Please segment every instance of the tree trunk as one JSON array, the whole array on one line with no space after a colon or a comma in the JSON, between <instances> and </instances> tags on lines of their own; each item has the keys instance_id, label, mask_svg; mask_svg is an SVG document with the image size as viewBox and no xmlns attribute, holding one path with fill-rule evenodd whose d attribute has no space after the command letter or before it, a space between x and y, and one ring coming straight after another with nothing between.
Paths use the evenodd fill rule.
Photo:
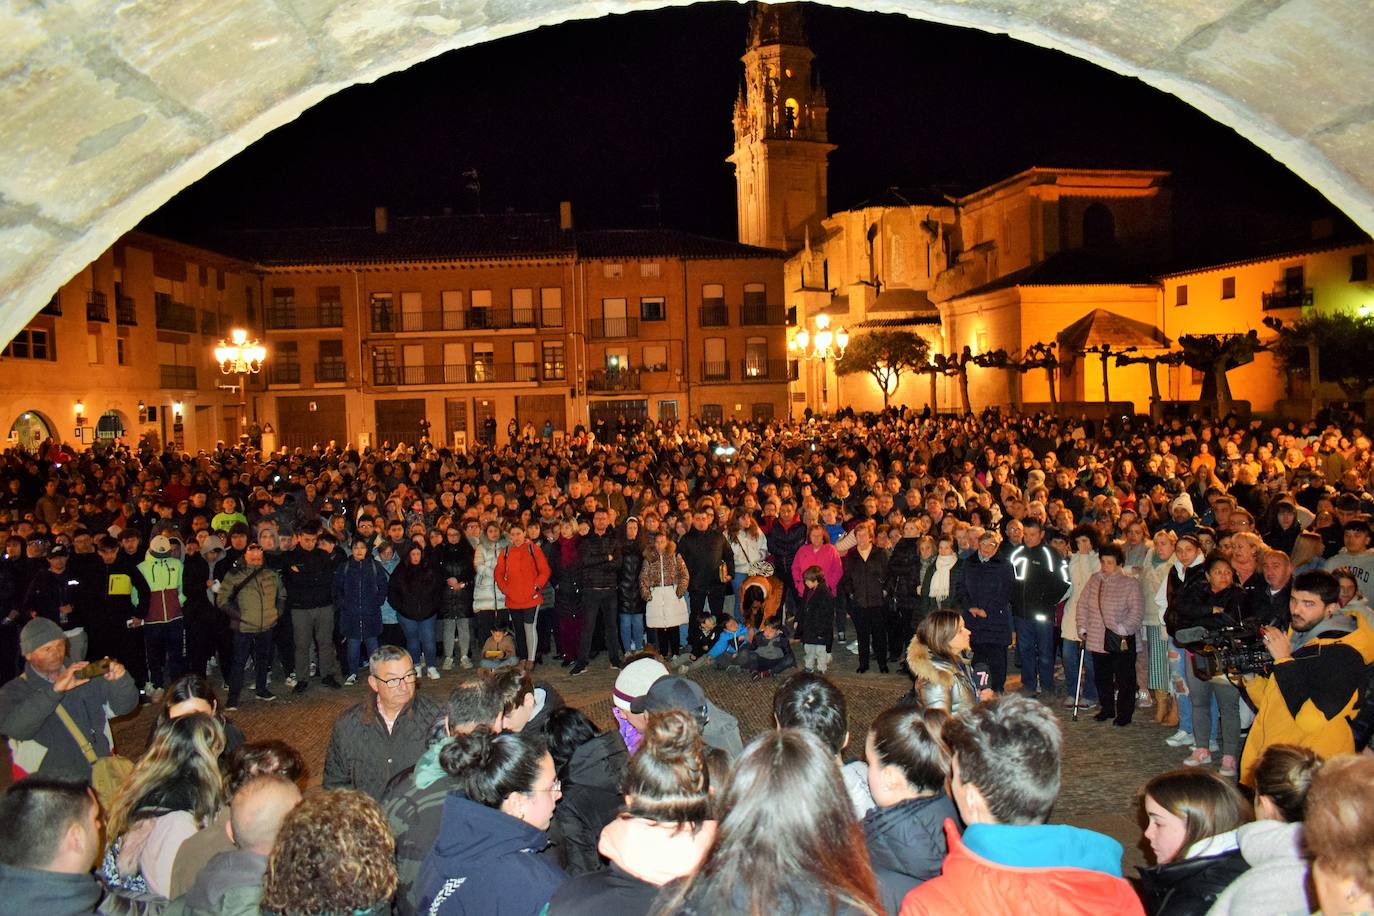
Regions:
<instances>
[{"instance_id":1,"label":"tree trunk","mask_svg":"<svg viewBox=\"0 0 1374 916\"><path fill-rule=\"evenodd\" d=\"M1150 414L1152 421L1159 423L1162 417L1162 402L1157 371L1159 363L1153 359L1148 362L1149 377L1151 389L1150 402Z\"/></svg>"},{"instance_id":2,"label":"tree trunk","mask_svg":"<svg viewBox=\"0 0 1374 916\"><path fill-rule=\"evenodd\" d=\"M1057 412L1058 405L1055 376L1055 367L1045 367L1047 379L1050 402L1054 411Z\"/></svg>"},{"instance_id":3,"label":"tree trunk","mask_svg":"<svg viewBox=\"0 0 1374 916\"><path fill-rule=\"evenodd\" d=\"M969 391L969 381L967 367L961 366L958 373L958 377L963 409L966 414L972 413L971 406L971 401Z\"/></svg>"},{"instance_id":4,"label":"tree trunk","mask_svg":"<svg viewBox=\"0 0 1374 916\"><path fill-rule=\"evenodd\" d=\"M1315 339L1309 339L1307 345L1309 356L1309 375L1311 391L1311 414L1314 419L1321 410L1322 403L1319 389L1320 381L1320 349Z\"/></svg>"},{"instance_id":5,"label":"tree trunk","mask_svg":"<svg viewBox=\"0 0 1374 916\"><path fill-rule=\"evenodd\" d=\"M928 373L930 382L929 404L932 414L938 414L937 389L937 375L933 372Z\"/></svg>"},{"instance_id":6,"label":"tree trunk","mask_svg":"<svg viewBox=\"0 0 1374 916\"><path fill-rule=\"evenodd\" d=\"M1232 411L1232 400L1224 358L1215 363L1212 370L1216 386L1217 415L1216 419L1220 420Z\"/></svg>"},{"instance_id":7,"label":"tree trunk","mask_svg":"<svg viewBox=\"0 0 1374 916\"><path fill-rule=\"evenodd\" d=\"M1110 397L1108 363L1109 355L1105 350L1101 355L1102 371L1102 378L1104 389L1104 404L1110 403L1111 399Z\"/></svg>"}]
</instances>

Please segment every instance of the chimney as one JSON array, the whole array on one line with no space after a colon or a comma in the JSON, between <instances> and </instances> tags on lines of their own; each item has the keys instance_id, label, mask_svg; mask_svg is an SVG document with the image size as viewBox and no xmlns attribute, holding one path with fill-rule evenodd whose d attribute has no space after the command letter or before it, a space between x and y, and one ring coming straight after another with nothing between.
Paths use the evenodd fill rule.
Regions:
<instances>
[{"instance_id":1,"label":"chimney","mask_svg":"<svg viewBox=\"0 0 1374 916\"><path fill-rule=\"evenodd\" d=\"M388 209L385 207L376 207L374 211L374 226L377 234L387 234L389 227Z\"/></svg>"},{"instance_id":2,"label":"chimney","mask_svg":"<svg viewBox=\"0 0 1374 916\"><path fill-rule=\"evenodd\" d=\"M560 228L565 231L571 231L573 227L572 205L570 201L561 201L559 205Z\"/></svg>"}]
</instances>

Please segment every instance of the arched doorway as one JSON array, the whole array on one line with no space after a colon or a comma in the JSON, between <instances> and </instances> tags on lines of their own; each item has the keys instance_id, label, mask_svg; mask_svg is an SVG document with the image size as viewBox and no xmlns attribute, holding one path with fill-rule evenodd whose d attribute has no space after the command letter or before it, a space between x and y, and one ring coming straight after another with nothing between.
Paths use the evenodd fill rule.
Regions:
<instances>
[{"instance_id":1,"label":"arched doorway","mask_svg":"<svg viewBox=\"0 0 1374 916\"><path fill-rule=\"evenodd\" d=\"M126 433L126 426L124 416L117 410L108 410L97 420L95 436L97 441L104 442L110 442L124 437Z\"/></svg>"},{"instance_id":2,"label":"arched doorway","mask_svg":"<svg viewBox=\"0 0 1374 916\"><path fill-rule=\"evenodd\" d=\"M36 452L43 443L54 435L54 428L45 417L36 411L26 411L17 417L9 431L9 444L29 452Z\"/></svg>"}]
</instances>

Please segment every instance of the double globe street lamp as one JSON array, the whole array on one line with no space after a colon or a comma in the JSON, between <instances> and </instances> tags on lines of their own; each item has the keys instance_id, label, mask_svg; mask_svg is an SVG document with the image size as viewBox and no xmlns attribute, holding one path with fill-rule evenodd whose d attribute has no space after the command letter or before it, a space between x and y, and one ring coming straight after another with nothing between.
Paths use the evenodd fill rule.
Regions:
<instances>
[{"instance_id":1,"label":"double globe street lamp","mask_svg":"<svg viewBox=\"0 0 1374 916\"><path fill-rule=\"evenodd\" d=\"M810 332L804 324L795 331L788 345L789 352L800 359L820 363L821 401L823 409L828 410L828 379L826 362L831 359L838 360L843 356L849 342L849 332L841 325L832 330L830 315L819 314L812 319L816 331Z\"/></svg>"}]
</instances>

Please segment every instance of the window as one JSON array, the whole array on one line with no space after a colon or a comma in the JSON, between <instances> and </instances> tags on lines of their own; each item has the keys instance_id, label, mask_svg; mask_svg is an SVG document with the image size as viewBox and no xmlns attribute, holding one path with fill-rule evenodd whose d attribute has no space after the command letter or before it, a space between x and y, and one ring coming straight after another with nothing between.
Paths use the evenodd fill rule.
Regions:
<instances>
[{"instance_id":1,"label":"window","mask_svg":"<svg viewBox=\"0 0 1374 916\"><path fill-rule=\"evenodd\" d=\"M774 419L774 405L770 402L756 402L752 404L751 416L754 422L768 423Z\"/></svg>"},{"instance_id":2,"label":"window","mask_svg":"<svg viewBox=\"0 0 1374 916\"><path fill-rule=\"evenodd\" d=\"M474 370L474 381L487 381L493 379L495 372L494 345L487 343L474 343L473 348Z\"/></svg>"},{"instance_id":3,"label":"window","mask_svg":"<svg viewBox=\"0 0 1374 916\"><path fill-rule=\"evenodd\" d=\"M1235 277L1223 277L1221 285L1221 299L1235 299Z\"/></svg>"},{"instance_id":4,"label":"window","mask_svg":"<svg viewBox=\"0 0 1374 916\"><path fill-rule=\"evenodd\" d=\"M727 361L726 348L726 342L724 338L707 338L704 342L704 355L702 367L702 381L727 381L730 377L730 368Z\"/></svg>"},{"instance_id":5,"label":"window","mask_svg":"<svg viewBox=\"0 0 1374 916\"><path fill-rule=\"evenodd\" d=\"M984 353L988 352L988 332L984 329L979 329L976 333L975 337L976 349L976 353Z\"/></svg>"},{"instance_id":6,"label":"window","mask_svg":"<svg viewBox=\"0 0 1374 916\"><path fill-rule=\"evenodd\" d=\"M88 333L88 362L93 365L98 365L101 361L101 339L99 333Z\"/></svg>"},{"instance_id":7,"label":"window","mask_svg":"<svg viewBox=\"0 0 1374 916\"><path fill-rule=\"evenodd\" d=\"M561 287L541 288L541 297L542 327L563 327L563 312L561 298Z\"/></svg>"},{"instance_id":8,"label":"window","mask_svg":"<svg viewBox=\"0 0 1374 916\"><path fill-rule=\"evenodd\" d=\"M561 341L544 341L543 346L543 379L548 380L560 380L566 378L565 359L565 344Z\"/></svg>"},{"instance_id":9,"label":"window","mask_svg":"<svg viewBox=\"0 0 1374 916\"><path fill-rule=\"evenodd\" d=\"M378 385L398 385L399 377L395 346L376 346L373 350L373 371L374 383Z\"/></svg>"},{"instance_id":10,"label":"window","mask_svg":"<svg viewBox=\"0 0 1374 916\"><path fill-rule=\"evenodd\" d=\"M1175 303L1176 306L1186 306L1188 303L1188 288L1186 284L1181 284L1176 288Z\"/></svg>"},{"instance_id":11,"label":"window","mask_svg":"<svg viewBox=\"0 0 1374 916\"><path fill-rule=\"evenodd\" d=\"M533 288L513 288L511 292L512 324L516 326L531 327L535 325L535 315L533 303Z\"/></svg>"},{"instance_id":12,"label":"window","mask_svg":"<svg viewBox=\"0 0 1374 916\"><path fill-rule=\"evenodd\" d=\"M621 279L623 276L623 265L619 263L603 262L603 276L607 279Z\"/></svg>"},{"instance_id":13,"label":"window","mask_svg":"<svg viewBox=\"0 0 1374 916\"><path fill-rule=\"evenodd\" d=\"M1368 254L1361 253L1351 256L1350 278L1350 282L1362 282L1369 280L1369 259Z\"/></svg>"},{"instance_id":14,"label":"window","mask_svg":"<svg viewBox=\"0 0 1374 916\"><path fill-rule=\"evenodd\" d=\"M663 345L648 345L643 348L643 367L645 371L658 372L667 371L668 365L667 347Z\"/></svg>"},{"instance_id":15,"label":"window","mask_svg":"<svg viewBox=\"0 0 1374 916\"><path fill-rule=\"evenodd\" d=\"M743 301L746 308L751 306L758 307L765 307L767 301L765 284L759 283L747 283L744 287L744 297Z\"/></svg>"},{"instance_id":16,"label":"window","mask_svg":"<svg viewBox=\"0 0 1374 916\"><path fill-rule=\"evenodd\" d=\"M300 378L299 345L298 341L281 341L276 343L273 350L272 359L268 364L268 382L283 384L299 384Z\"/></svg>"},{"instance_id":17,"label":"window","mask_svg":"<svg viewBox=\"0 0 1374 916\"><path fill-rule=\"evenodd\" d=\"M333 382L346 380L346 370L343 352L343 340L336 340L325 339L319 341L319 362L316 368L316 382Z\"/></svg>"},{"instance_id":18,"label":"window","mask_svg":"<svg viewBox=\"0 0 1374 916\"><path fill-rule=\"evenodd\" d=\"M720 284L704 284L702 288L702 304L707 307L712 306L724 306L724 287Z\"/></svg>"},{"instance_id":19,"label":"window","mask_svg":"<svg viewBox=\"0 0 1374 916\"><path fill-rule=\"evenodd\" d=\"M471 293L471 307L469 312L468 325L469 329L484 329L491 326L490 317L492 298L490 289L473 289Z\"/></svg>"},{"instance_id":20,"label":"window","mask_svg":"<svg viewBox=\"0 0 1374 916\"><path fill-rule=\"evenodd\" d=\"M343 314L340 288L336 286L325 286L316 288L316 296L319 313L320 325L324 327L343 327Z\"/></svg>"},{"instance_id":21,"label":"window","mask_svg":"<svg viewBox=\"0 0 1374 916\"><path fill-rule=\"evenodd\" d=\"M720 284L704 284L702 288L702 303L700 313L700 326L705 327L719 327L728 325L728 314L724 296L724 287Z\"/></svg>"},{"instance_id":22,"label":"window","mask_svg":"<svg viewBox=\"0 0 1374 916\"><path fill-rule=\"evenodd\" d=\"M443 290L441 294L441 314L442 320L441 324L443 330L460 330L464 328L462 311L463 305L463 295L461 291L455 290Z\"/></svg>"},{"instance_id":23,"label":"window","mask_svg":"<svg viewBox=\"0 0 1374 916\"><path fill-rule=\"evenodd\" d=\"M127 365L126 358L126 339L123 337L117 337L115 341L116 349L116 361L119 366Z\"/></svg>"},{"instance_id":24,"label":"window","mask_svg":"<svg viewBox=\"0 0 1374 916\"><path fill-rule=\"evenodd\" d=\"M654 261L652 262L640 262L639 269L641 278L660 278L660 266L659 262Z\"/></svg>"},{"instance_id":25,"label":"window","mask_svg":"<svg viewBox=\"0 0 1374 916\"><path fill-rule=\"evenodd\" d=\"M744 378L766 378L768 374L767 339L762 337L751 337L746 340L746 351L744 367Z\"/></svg>"},{"instance_id":26,"label":"window","mask_svg":"<svg viewBox=\"0 0 1374 916\"><path fill-rule=\"evenodd\" d=\"M51 332L45 329L28 328L20 332L4 350L2 355L18 359L55 360L55 349Z\"/></svg>"},{"instance_id":27,"label":"window","mask_svg":"<svg viewBox=\"0 0 1374 916\"><path fill-rule=\"evenodd\" d=\"M642 321L666 321L666 305L664 297L642 297L640 301L640 315Z\"/></svg>"},{"instance_id":28,"label":"window","mask_svg":"<svg viewBox=\"0 0 1374 916\"><path fill-rule=\"evenodd\" d=\"M389 333L396 330L397 322L393 307L393 296L389 293L373 293L370 298L372 319L372 330L376 332Z\"/></svg>"},{"instance_id":29,"label":"window","mask_svg":"<svg viewBox=\"0 0 1374 916\"><path fill-rule=\"evenodd\" d=\"M706 425L717 426L721 424L723 420L723 414L722 405L718 404L709 404L703 403L700 409L700 418L702 423Z\"/></svg>"},{"instance_id":30,"label":"window","mask_svg":"<svg viewBox=\"0 0 1374 916\"><path fill-rule=\"evenodd\" d=\"M1301 291L1304 287L1304 267L1300 265L1298 266L1286 268L1284 272L1284 285L1287 291L1292 292Z\"/></svg>"}]
</instances>

